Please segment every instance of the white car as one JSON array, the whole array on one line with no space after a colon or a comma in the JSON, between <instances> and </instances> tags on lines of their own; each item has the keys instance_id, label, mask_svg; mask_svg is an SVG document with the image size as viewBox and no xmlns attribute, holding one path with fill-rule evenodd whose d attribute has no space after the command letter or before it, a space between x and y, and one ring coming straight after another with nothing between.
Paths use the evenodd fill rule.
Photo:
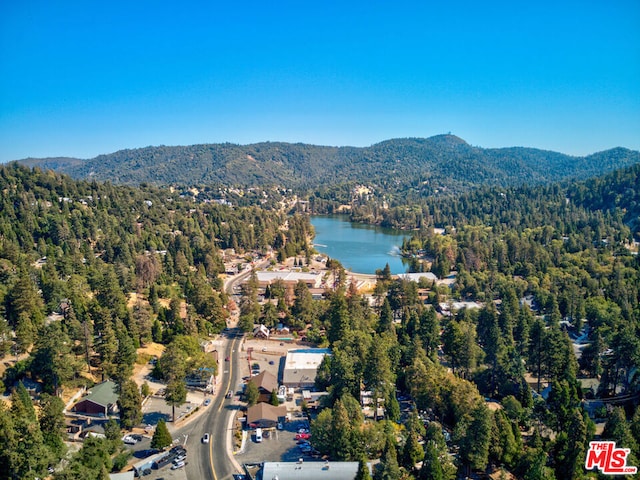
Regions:
<instances>
[{"instance_id":1,"label":"white car","mask_svg":"<svg viewBox=\"0 0 640 480\"><path fill-rule=\"evenodd\" d=\"M202 438L202 443L209 443L210 439L210 437L209 433L205 433Z\"/></svg>"},{"instance_id":2,"label":"white car","mask_svg":"<svg viewBox=\"0 0 640 480\"><path fill-rule=\"evenodd\" d=\"M185 466L185 462L184 461L180 461L178 462L173 464L171 468L173 470L175 470L181 468Z\"/></svg>"},{"instance_id":3,"label":"white car","mask_svg":"<svg viewBox=\"0 0 640 480\"><path fill-rule=\"evenodd\" d=\"M122 439L122 441L126 444L131 445L135 445L137 442L137 440L133 437L130 435L125 435Z\"/></svg>"}]
</instances>

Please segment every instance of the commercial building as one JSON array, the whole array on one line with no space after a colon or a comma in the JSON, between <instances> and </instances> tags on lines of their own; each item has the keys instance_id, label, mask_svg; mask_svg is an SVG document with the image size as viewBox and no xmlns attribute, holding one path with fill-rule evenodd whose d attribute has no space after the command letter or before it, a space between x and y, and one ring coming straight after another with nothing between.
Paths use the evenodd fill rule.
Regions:
<instances>
[{"instance_id":1,"label":"commercial building","mask_svg":"<svg viewBox=\"0 0 640 480\"><path fill-rule=\"evenodd\" d=\"M292 271L284 270L282 271L260 271L256 272L258 282L260 287L264 288L278 280L280 280L287 286L291 288L295 286L299 281L303 281L307 286L309 288L319 288L322 281L322 275L318 273L296 272Z\"/></svg>"},{"instance_id":2,"label":"commercial building","mask_svg":"<svg viewBox=\"0 0 640 480\"><path fill-rule=\"evenodd\" d=\"M307 462L300 460L297 462L264 462L262 469L262 479L267 480L277 479L280 480L298 480L302 478L306 480L354 480L358 472L359 462L347 462L311 461ZM367 465L371 472L371 465L367 464Z\"/></svg>"},{"instance_id":3,"label":"commercial building","mask_svg":"<svg viewBox=\"0 0 640 480\"><path fill-rule=\"evenodd\" d=\"M307 349L301 349L291 350L287 353L282 378L282 384L287 387L308 389L313 388L318 369L324 357L331 354L330 349L312 348Z\"/></svg>"},{"instance_id":4,"label":"commercial building","mask_svg":"<svg viewBox=\"0 0 640 480\"><path fill-rule=\"evenodd\" d=\"M285 404L277 407L267 403L261 402L247 409L247 423L250 428L273 428L280 422L284 422L287 415L287 410Z\"/></svg>"},{"instance_id":5,"label":"commercial building","mask_svg":"<svg viewBox=\"0 0 640 480\"><path fill-rule=\"evenodd\" d=\"M83 413L89 415L94 415L104 417L117 413L117 404L118 396L115 383L111 381L106 381L93 387L89 390L87 395L83 397L74 405L73 410L78 413Z\"/></svg>"}]
</instances>

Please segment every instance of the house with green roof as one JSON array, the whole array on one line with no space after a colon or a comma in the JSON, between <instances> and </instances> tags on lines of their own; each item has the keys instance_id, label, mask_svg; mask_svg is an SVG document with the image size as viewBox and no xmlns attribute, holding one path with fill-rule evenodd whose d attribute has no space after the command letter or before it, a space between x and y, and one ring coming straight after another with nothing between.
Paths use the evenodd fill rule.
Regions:
<instances>
[{"instance_id":1,"label":"house with green roof","mask_svg":"<svg viewBox=\"0 0 640 480\"><path fill-rule=\"evenodd\" d=\"M117 413L117 404L118 396L116 388L116 384L112 381L106 381L96 385L88 390L87 394L84 396L74 405L73 410L77 413L83 413L89 415L103 416L105 417Z\"/></svg>"}]
</instances>

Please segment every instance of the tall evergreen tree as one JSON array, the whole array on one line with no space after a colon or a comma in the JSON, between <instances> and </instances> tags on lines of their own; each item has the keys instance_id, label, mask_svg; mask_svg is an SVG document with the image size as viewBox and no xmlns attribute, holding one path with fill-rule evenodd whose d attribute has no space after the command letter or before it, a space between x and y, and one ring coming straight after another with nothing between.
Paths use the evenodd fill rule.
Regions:
<instances>
[{"instance_id":1,"label":"tall evergreen tree","mask_svg":"<svg viewBox=\"0 0 640 480\"><path fill-rule=\"evenodd\" d=\"M119 385L118 407L120 416L120 421L122 428L130 430L142 421L142 401L137 384L132 380L126 380Z\"/></svg>"},{"instance_id":2,"label":"tall evergreen tree","mask_svg":"<svg viewBox=\"0 0 640 480\"><path fill-rule=\"evenodd\" d=\"M169 446L172 442L172 438L164 420L160 419L157 425L153 436L151 442L151 448L156 448L162 450Z\"/></svg>"}]
</instances>

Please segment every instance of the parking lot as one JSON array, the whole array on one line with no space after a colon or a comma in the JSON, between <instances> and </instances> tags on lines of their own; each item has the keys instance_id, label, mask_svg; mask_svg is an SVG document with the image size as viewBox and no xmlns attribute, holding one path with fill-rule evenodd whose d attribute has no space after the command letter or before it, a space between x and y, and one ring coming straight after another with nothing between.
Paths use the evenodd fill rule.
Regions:
<instances>
[{"instance_id":1,"label":"parking lot","mask_svg":"<svg viewBox=\"0 0 640 480\"><path fill-rule=\"evenodd\" d=\"M263 439L261 443L255 443L255 431L250 430L243 451L235 456L240 463L253 463L267 461L296 461L301 458L308 459L313 458L308 454L303 453L296 442L295 437L301 427L308 427L308 423L301 410L302 395L297 390L294 399L284 402L290 421L283 425L283 430L263 430ZM281 372L287 352L294 349L307 348L307 345L300 345L292 341L274 339L270 340L262 339L247 339L241 346L240 358L241 362L240 367L243 377L247 378L251 375L267 370L281 381ZM248 352L251 348L251 354L249 359Z\"/></svg>"},{"instance_id":2,"label":"parking lot","mask_svg":"<svg viewBox=\"0 0 640 480\"><path fill-rule=\"evenodd\" d=\"M293 420L283 425L284 429L263 430L263 439L261 443L256 443L253 430L247 440L244 451L235 456L240 463L254 463L266 461L284 461L291 462L296 461L300 458L311 459L311 455L303 453L296 442L295 437L298 432L299 428L308 427L306 420L301 415ZM264 433L269 432L267 437Z\"/></svg>"}]
</instances>

